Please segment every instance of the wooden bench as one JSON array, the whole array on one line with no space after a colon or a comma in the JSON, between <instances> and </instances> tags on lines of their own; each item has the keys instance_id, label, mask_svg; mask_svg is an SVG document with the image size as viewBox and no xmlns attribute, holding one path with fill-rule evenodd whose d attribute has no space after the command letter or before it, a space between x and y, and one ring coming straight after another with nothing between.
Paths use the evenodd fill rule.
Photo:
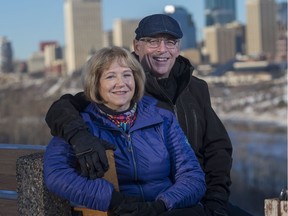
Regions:
<instances>
[{"instance_id":1,"label":"wooden bench","mask_svg":"<svg viewBox=\"0 0 288 216\"><path fill-rule=\"evenodd\" d=\"M63 199L48 191L46 187L44 182L43 171L43 159L44 153L40 152L22 156L17 159L16 166L17 191L18 193L18 211L19 215L24 216L29 216L33 215L42 216L53 216L51 215L64 216L77 215L76 212L81 212L80 215L87 216L105 216L108 214L106 212L96 211L97 210L86 209L85 207L73 206L71 204L68 200ZM104 178L111 182L115 187L116 190L119 190L115 166L114 159L113 151L109 150L107 153L110 168L108 172L106 172Z\"/></svg>"},{"instance_id":2,"label":"wooden bench","mask_svg":"<svg viewBox=\"0 0 288 216\"><path fill-rule=\"evenodd\" d=\"M288 201L280 200L277 198L273 198L275 199L266 199L264 200L264 204L265 216L287 216L288 214Z\"/></svg>"}]
</instances>

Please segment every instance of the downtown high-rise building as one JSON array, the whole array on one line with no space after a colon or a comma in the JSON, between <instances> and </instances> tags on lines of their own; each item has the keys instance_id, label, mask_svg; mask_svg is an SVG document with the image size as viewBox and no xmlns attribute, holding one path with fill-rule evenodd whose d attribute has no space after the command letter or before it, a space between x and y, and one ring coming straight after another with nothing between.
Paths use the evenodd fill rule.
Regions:
<instances>
[{"instance_id":1,"label":"downtown high-rise building","mask_svg":"<svg viewBox=\"0 0 288 216\"><path fill-rule=\"evenodd\" d=\"M13 72L13 54L11 44L9 40L5 37L0 37L0 74L1 72L6 73Z\"/></svg>"},{"instance_id":2,"label":"downtown high-rise building","mask_svg":"<svg viewBox=\"0 0 288 216\"><path fill-rule=\"evenodd\" d=\"M103 47L102 19L101 0L65 0L64 5L64 12L65 34L65 52L67 72L69 74L73 73L75 70L79 70L87 60L92 53L99 49Z\"/></svg>"},{"instance_id":3,"label":"downtown high-rise building","mask_svg":"<svg viewBox=\"0 0 288 216\"><path fill-rule=\"evenodd\" d=\"M191 15L188 12L185 8L177 6L169 5L167 5L164 9L164 13L170 16L176 20L178 20L177 21L181 27L183 33L183 37L181 40L181 50L191 49L192 48L196 48L197 44L196 35L196 27Z\"/></svg>"},{"instance_id":4,"label":"downtown high-rise building","mask_svg":"<svg viewBox=\"0 0 288 216\"><path fill-rule=\"evenodd\" d=\"M279 32L278 36L288 36L286 32L287 32L287 26L288 22L287 13L287 7L288 3L286 2L282 2L277 4L277 13L276 17L278 26L278 32Z\"/></svg>"},{"instance_id":5,"label":"downtown high-rise building","mask_svg":"<svg viewBox=\"0 0 288 216\"><path fill-rule=\"evenodd\" d=\"M232 59L235 58L236 50L236 32L235 28L227 26L221 25L212 25L214 26L209 26L204 28L205 41L205 45L206 51L209 57L209 62L213 64L223 64Z\"/></svg>"},{"instance_id":6,"label":"downtown high-rise building","mask_svg":"<svg viewBox=\"0 0 288 216\"><path fill-rule=\"evenodd\" d=\"M276 4L275 0L246 0L246 12L247 10L246 19L246 51L248 55L258 56L260 55L271 56L275 55L277 33L276 16Z\"/></svg>"},{"instance_id":7,"label":"downtown high-rise building","mask_svg":"<svg viewBox=\"0 0 288 216\"><path fill-rule=\"evenodd\" d=\"M286 62L287 65L287 48L288 43L287 24L288 19L287 18L287 2L282 2L277 4L277 13L276 17L277 21L277 32L276 51L275 60L278 62Z\"/></svg>"},{"instance_id":8,"label":"downtown high-rise building","mask_svg":"<svg viewBox=\"0 0 288 216\"><path fill-rule=\"evenodd\" d=\"M133 39L135 39L135 32L134 32L138 25L138 23L141 21L138 19L122 19L118 18L120 19L115 19L113 23L113 44L112 42L113 45L123 47L131 51L133 50Z\"/></svg>"},{"instance_id":9,"label":"downtown high-rise building","mask_svg":"<svg viewBox=\"0 0 288 216\"><path fill-rule=\"evenodd\" d=\"M229 23L236 21L236 5L235 0L205 0L205 26L209 26L217 24L221 24L221 25Z\"/></svg>"}]
</instances>

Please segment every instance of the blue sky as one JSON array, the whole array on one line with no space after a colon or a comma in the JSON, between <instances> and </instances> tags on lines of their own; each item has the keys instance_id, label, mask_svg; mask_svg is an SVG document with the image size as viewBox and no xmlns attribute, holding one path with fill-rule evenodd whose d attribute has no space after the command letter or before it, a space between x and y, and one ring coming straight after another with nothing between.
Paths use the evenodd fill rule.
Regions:
<instances>
[{"instance_id":1,"label":"blue sky","mask_svg":"<svg viewBox=\"0 0 288 216\"><path fill-rule=\"evenodd\" d=\"M60 45L64 45L63 0L7 0L1 4L0 11L0 36L5 36L8 40L12 42L12 47L15 58L23 60L28 58L31 54L39 49L39 41L54 40L58 41ZM191 13L196 24L198 32L197 36L198 41L202 36L202 28L204 25L204 0L119 0L102 0L103 14L102 12L104 30L111 29L114 18L140 18L155 13L162 13L165 5L172 4L178 6L183 6L190 13ZM245 4L246 0L236 0L237 4L237 18L241 23L245 23ZM277 0L277 2L282 2L286 0Z\"/></svg>"}]
</instances>

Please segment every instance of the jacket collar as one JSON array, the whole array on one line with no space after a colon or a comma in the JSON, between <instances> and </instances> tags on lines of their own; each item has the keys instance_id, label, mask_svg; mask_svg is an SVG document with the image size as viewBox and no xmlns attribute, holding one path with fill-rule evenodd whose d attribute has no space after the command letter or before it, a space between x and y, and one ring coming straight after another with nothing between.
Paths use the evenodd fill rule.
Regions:
<instances>
[{"instance_id":1,"label":"jacket collar","mask_svg":"<svg viewBox=\"0 0 288 216\"><path fill-rule=\"evenodd\" d=\"M193 67L188 59L182 56L178 56L176 59L174 66L173 66L170 74L171 78L175 79L177 83L178 88L176 98L180 95L183 90L187 87L190 81L194 67ZM152 96L160 100L165 101L169 100L169 98L166 94L165 92L158 83L156 78L148 72L146 70L146 79L145 90L147 94ZM138 56L134 53L135 57L138 58Z\"/></svg>"},{"instance_id":2,"label":"jacket collar","mask_svg":"<svg viewBox=\"0 0 288 216\"><path fill-rule=\"evenodd\" d=\"M138 103L137 108L137 116L133 126L130 128L130 132L138 129L141 128L161 123L163 120L159 115L158 111L156 109L157 100L151 97L144 96ZM118 127L107 118L102 115L97 107L92 103L90 103L86 108L84 113L82 113L82 115L87 123L94 121L97 125L102 126L106 126L104 127L118 129ZM153 118L150 117L153 116Z\"/></svg>"}]
</instances>

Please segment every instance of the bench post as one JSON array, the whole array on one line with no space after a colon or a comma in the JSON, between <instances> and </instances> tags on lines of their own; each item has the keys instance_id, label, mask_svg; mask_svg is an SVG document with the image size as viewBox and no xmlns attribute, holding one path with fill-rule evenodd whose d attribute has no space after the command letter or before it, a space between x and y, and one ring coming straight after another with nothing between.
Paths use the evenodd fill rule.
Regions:
<instances>
[{"instance_id":1,"label":"bench post","mask_svg":"<svg viewBox=\"0 0 288 216\"><path fill-rule=\"evenodd\" d=\"M19 215L24 216L31 216L35 215L40 216L71 216L71 209L70 202L66 200L60 198L48 191L44 183L43 170L43 159L44 153L42 152L40 153L35 153L19 157L16 162L16 177L17 181L18 205L18 211Z\"/></svg>"}]
</instances>

